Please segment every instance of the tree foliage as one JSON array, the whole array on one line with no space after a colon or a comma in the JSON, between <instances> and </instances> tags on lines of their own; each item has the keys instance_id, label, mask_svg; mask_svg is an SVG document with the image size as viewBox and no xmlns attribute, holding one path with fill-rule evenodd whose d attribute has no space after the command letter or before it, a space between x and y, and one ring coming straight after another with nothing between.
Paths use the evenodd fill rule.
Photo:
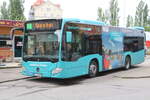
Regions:
<instances>
[{"instance_id":1,"label":"tree foliage","mask_svg":"<svg viewBox=\"0 0 150 100\"><path fill-rule=\"evenodd\" d=\"M21 0L9 0L9 4L8 8L7 5L5 1L4 0L3 4L0 9L1 14L0 18L1 16L1 19L5 19L16 20L25 20L24 11L23 2L25 1Z\"/></svg>"},{"instance_id":2,"label":"tree foliage","mask_svg":"<svg viewBox=\"0 0 150 100\"><path fill-rule=\"evenodd\" d=\"M129 14L127 18L127 22L126 26L128 27L132 27L133 25L133 17L130 15Z\"/></svg>"},{"instance_id":3,"label":"tree foliage","mask_svg":"<svg viewBox=\"0 0 150 100\"><path fill-rule=\"evenodd\" d=\"M146 26L148 25L148 16L149 10L148 9L148 5L146 4L144 8L143 15L143 25Z\"/></svg>"},{"instance_id":4,"label":"tree foliage","mask_svg":"<svg viewBox=\"0 0 150 100\"><path fill-rule=\"evenodd\" d=\"M148 18L148 14L149 10L148 9L148 5L142 0L141 0L136 8L135 21L135 26L147 26L148 22L147 24Z\"/></svg>"},{"instance_id":5,"label":"tree foliage","mask_svg":"<svg viewBox=\"0 0 150 100\"><path fill-rule=\"evenodd\" d=\"M148 26L150 26L150 15L148 18Z\"/></svg>"},{"instance_id":6,"label":"tree foliage","mask_svg":"<svg viewBox=\"0 0 150 100\"><path fill-rule=\"evenodd\" d=\"M100 21L107 23L108 21L108 17L109 19L107 11L104 12L102 8L98 8L98 16L97 20Z\"/></svg>"},{"instance_id":7,"label":"tree foliage","mask_svg":"<svg viewBox=\"0 0 150 100\"><path fill-rule=\"evenodd\" d=\"M118 13L119 15L118 1L119 0L111 0L110 4L110 8L107 10L105 10L104 12L102 8L98 8L98 19L96 20L101 21L108 23L113 26L118 26L119 24L119 17Z\"/></svg>"},{"instance_id":8,"label":"tree foliage","mask_svg":"<svg viewBox=\"0 0 150 100\"><path fill-rule=\"evenodd\" d=\"M7 4L4 0L2 7L1 5L0 10L1 14L0 19L9 19L9 15L7 7Z\"/></svg>"},{"instance_id":9,"label":"tree foliage","mask_svg":"<svg viewBox=\"0 0 150 100\"><path fill-rule=\"evenodd\" d=\"M24 12L23 2L25 1L22 0L9 0L10 4L9 5L9 9L8 7L10 14L10 19L13 20L25 20L25 17L23 12Z\"/></svg>"},{"instance_id":10,"label":"tree foliage","mask_svg":"<svg viewBox=\"0 0 150 100\"><path fill-rule=\"evenodd\" d=\"M143 27L145 28L145 31L149 31L150 33L150 26Z\"/></svg>"},{"instance_id":11,"label":"tree foliage","mask_svg":"<svg viewBox=\"0 0 150 100\"><path fill-rule=\"evenodd\" d=\"M111 0L110 5L110 10L109 8L110 14L110 21L109 19L110 24L114 26L118 26L119 24L119 15L117 14L119 14L118 1L116 0Z\"/></svg>"}]
</instances>

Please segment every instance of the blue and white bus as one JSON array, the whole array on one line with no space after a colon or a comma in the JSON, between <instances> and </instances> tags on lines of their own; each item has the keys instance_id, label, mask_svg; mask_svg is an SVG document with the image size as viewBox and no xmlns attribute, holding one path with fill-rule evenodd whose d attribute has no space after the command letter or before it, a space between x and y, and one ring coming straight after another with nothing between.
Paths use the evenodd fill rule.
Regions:
<instances>
[{"instance_id":1,"label":"blue and white bus","mask_svg":"<svg viewBox=\"0 0 150 100\"><path fill-rule=\"evenodd\" d=\"M23 60L22 65L24 69L22 73L28 76L36 76L54 78L69 78L88 74L91 78L92 77L96 76L98 72L100 72L114 69L123 67L128 70L132 65L137 64L144 62L145 51L144 48L144 42L145 38L144 31L134 28L135 29L128 28L124 28L109 26L102 22L82 20L76 19L46 19L44 20L39 20L27 21L24 26L23 54L22 56Z\"/></svg>"}]
</instances>

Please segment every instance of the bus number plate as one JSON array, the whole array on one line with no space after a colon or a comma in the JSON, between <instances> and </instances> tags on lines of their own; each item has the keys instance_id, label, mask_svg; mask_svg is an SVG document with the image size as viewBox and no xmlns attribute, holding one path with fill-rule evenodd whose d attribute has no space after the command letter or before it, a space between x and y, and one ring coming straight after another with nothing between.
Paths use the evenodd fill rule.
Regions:
<instances>
[{"instance_id":1,"label":"bus number plate","mask_svg":"<svg viewBox=\"0 0 150 100\"><path fill-rule=\"evenodd\" d=\"M40 74L33 74L38 77L42 77L42 75Z\"/></svg>"}]
</instances>

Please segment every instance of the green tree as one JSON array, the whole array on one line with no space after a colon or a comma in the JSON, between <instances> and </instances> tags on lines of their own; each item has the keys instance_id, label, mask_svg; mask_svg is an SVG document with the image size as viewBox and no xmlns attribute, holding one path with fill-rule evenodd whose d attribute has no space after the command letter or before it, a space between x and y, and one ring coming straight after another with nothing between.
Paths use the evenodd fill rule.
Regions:
<instances>
[{"instance_id":1,"label":"green tree","mask_svg":"<svg viewBox=\"0 0 150 100\"><path fill-rule=\"evenodd\" d=\"M136 8L135 21L135 26L142 26L143 22L143 11L145 3L141 0Z\"/></svg>"},{"instance_id":2,"label":"green tree","mask_svg":"<svg viewBox=\"0 0 150 100\"><path fill-rule=\"evenodd\" d=\"M24 11L23 2L25 1L21 0L9 0L9 4L10 2L9 7L10 19L13 20L25 20Z\"/></svg>"},{"instance_id":3,"label":"green tree","mask_svg":"<svg viewBox=\"0 0 150 100\"><path fill-rule=\"evenodd\" d=\"M150 26L150 16L148 16L148 26Z\"/></svg>"},{"instance_id":4,"label":"green tree","mask_svg":"<svg viewBox=\"0 0 150 100\"><path fill-rule=\"evenodd\" d=\"M149 31L150 33L150 26L143 27L145 28L145 31Z\"/></svg>"},{"instance_id":5,"label":"green tree","mask_svg":"<svg viewBox=\"0 0 150 100\"><path fill-rule=\"evenodd\" d=\"M120 25L119 24L119 15L117 14L119 14L118 1L119 0L111 0L110 5L110 10L109 8L110 13L110 17L109 21L111 25L116 26Z\"/></svg>"},{"instance_id":6,"label":"green tree","mask_svg":"<svg viewBox=\"0 0 150 100\"><path fill-rule=\"evenodd\" d=\"M133 17L130 15L129 14L127 18L127 22L126 26L128 27L132 27L133 25Z\"/></svg>"},{"instance_id":7,"label":"green tree","mask_svg":"<svg viewBox=\"0 0 150 100\"><path fill-rule=\"evenodd\" d=\"M107 23L108 22L108 18L109 18L106 10L104 13L102 8L98 8L98 16L97 20L100 21Z\"/></svg>"},{"instance_id":8,"label":"green tree","mask_svg":"<svg viewBox=\"0 0 150 100\"><path fill-rule=\"evenodd\" d=\"M1 14L0 19L9 19L9 15L7 5L8 4L4 1L2 6L0 8L0 12Z\"/></svg>"},{"instance_id":9,"label":"green tree","mask_svg":"<svg viewBox=\"0 0 150 100\"><path fill-rule=\"evenodd\" d=\"M143 25L146 26L148 25L148 16L149 10L148 9L148 5L146 4L143 11Z\"/></svg>"},{"instance_id":10,"label":"green tree","mask_svg":"<svg viewBox=\"0 0 150 100\"><path fill-rule=\"evenodd\" d=\"M136 8L135 21L135 26L147 26L148 22L147 24L148 20L148 14L149 10L148 9L148 5L142 0L141 0Z\"/></svg>"},{"instance_id":11,"label":"green tree","mask_svg":"<svg viewBox=\"0 0 150 100\"><path fill-rule=\"evenodd\" d=\"M103 21L103 12L102 8L98 8L98 19L96 20L100 21Z\"/></svg>"}]
</instances>

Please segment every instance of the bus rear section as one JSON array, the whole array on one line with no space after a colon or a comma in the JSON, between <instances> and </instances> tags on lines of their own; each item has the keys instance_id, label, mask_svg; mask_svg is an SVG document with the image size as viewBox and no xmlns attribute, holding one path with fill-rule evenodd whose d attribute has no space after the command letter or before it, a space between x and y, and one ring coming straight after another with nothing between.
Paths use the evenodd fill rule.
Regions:
<instances>
[{"instance_id":1,"label":"bus rear section","mask_svg":"<svg viewBox=\"0 0 150 100\"><path fill-rule=\"evenodd\" d=\"M145 44L144 46L145 42L145 35L144 30L133 28L135 29L128 29L124 37L124 48L125 58L126 56L130 57L131 63L131 65L139 64L143 62L144 62L145 58Z\"/></svg>"},{"instance_id":2,"label":"bus rear section","mask_svg":"<svg viewBox=\"0 0 150 100\"><path fill-rule=\"evenodd\" d=\"M123 67L126 69L129 69L132 65L139 64L143 62L144 62L145 56L144 42L145 38L144 31L136 29L123 28L119 27L107 26L103 26L102 43L103 49L102 47L103 53L103 69L106 70L114 69L118 68Z\"/></svg>"}]
</instances>

